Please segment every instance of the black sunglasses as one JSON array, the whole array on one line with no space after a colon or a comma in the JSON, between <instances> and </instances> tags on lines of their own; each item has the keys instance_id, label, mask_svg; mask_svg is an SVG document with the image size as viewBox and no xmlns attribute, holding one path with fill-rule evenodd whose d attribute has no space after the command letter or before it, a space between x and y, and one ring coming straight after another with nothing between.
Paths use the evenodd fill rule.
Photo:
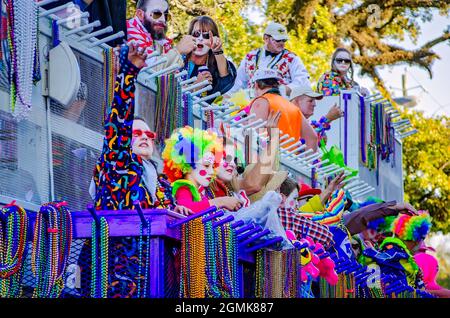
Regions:
<instances>
[{"instance_id":1,"label":"black sunglasses","mask_svg":"<svg viewBox=\"0 0 450 318\"><path fill-rule=\"evenodd\" d=\"M200 36L204 37L202 38L207 40L211 38L210 37L209 32L201 32L197 30L192 33L192 36L195 38L199 38Z\"/></svg>"},{"instance_id":2,"label":"black sunglasses","mask_svg":"<svg viewBox=\"0 0 450 318\"><path fill-rule=\"evenodd\" d=\"M288 41L286 39L278 40L274 39L271 35L271 37L275 42L280 43L282 42L285 43Z\"/></svg>"},{"instance_id":3,"label":"black sunglasses","mask_svg":"<svg viewBox=\"0 0 450 318\"><path fill-rule=\"evenodd\" d=\"M335 61L340 64L342 63L349 64L352 62L350 59L348 59L336 58Z\"/></svg>"}]
</instances>

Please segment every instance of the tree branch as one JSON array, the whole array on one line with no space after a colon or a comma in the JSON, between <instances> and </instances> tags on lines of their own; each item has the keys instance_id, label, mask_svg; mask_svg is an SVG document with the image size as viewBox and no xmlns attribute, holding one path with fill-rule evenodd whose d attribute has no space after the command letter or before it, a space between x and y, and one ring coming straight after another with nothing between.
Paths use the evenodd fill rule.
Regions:
<instances>
[{"instance_id":1,"label":"tree branch","mask_svg":"<svg viewBox=\"0 0 450 318\"><path fill-rule=\"evenodd\" d=\"M427 49L431 49L434 46L442 42L444 42L448 40L450 40L450 32L446 31L444 34L439 37L432 40L423 45L422 48L423 50Z\"/></svg>"},{"instance_id":2,"label":"tree branch","mask_svg":"<svg viewBox=\"0 0 450 318\"><path fill-rule=\"evenodd\" d=\"M300 25L304 29L309 29L312 24L314 17L314 12L317 5L319 4L320 0L295 0L292 6L292 14L287 26L288 30L296 29Z\"/></svg>"},{"instance_id":3,"label":"tree branch","mask_svg":"<svg viewBox=\"0 0 450 318\"><path fill-rule=\"evenodd\" d=\"M170 0L170 5L175 7L182 11L186 12L186 14L193 16L206 15L210 15L210 10L209 10L200 4L202 3L195 3L198 1L192 0Z\"/></svg>"}]
</instances>

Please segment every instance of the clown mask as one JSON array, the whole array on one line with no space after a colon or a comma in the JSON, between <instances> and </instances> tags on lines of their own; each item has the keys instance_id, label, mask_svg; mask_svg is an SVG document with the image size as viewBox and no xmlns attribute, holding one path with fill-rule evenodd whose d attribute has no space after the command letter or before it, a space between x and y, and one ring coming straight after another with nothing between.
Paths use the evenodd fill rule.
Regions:
<instances>
[{"instance_id":1,"label":"clown mask","mask_svg":"<svg viewBox=\"0 0 450 318\"><path fill-rule=\"evenodd\" d=\"M288 209L297 209L298 205L298 201L297 200L298 196L298 192L297 191L293 191L286 199L285 202L284 207Z\"/></svg>"},{"instance_id":2,"label":"clown mask","mask_svg":"<svg viewBox=\"0 0 450 318\"><path fill-rule=\"evenodd\" d=\"M351 63L351 57L347 52L341 51L336 56L334 62L334 64L339 73L344 74L349 70Z\"/></svg>"},{"instance_id":3,"label":"clown mask","mask_svg":"<svg viewBox=\"0 0 450 318\"><path fill-rule=\"evenodd\" d=\"M149 1L143 13L144 15L142 21L145 27L155 40L160 40L165 37L165 33L167 29L168 3L164 0L152 0L154 1Z\"/></svg>"},{"instance_id":4,"label":"clown mask","mask_svg":"<svg viewBox=\"0 0 450 318\"><path fill-rule=\"evenodd\" d=\"M226 182L231 182L231 181L233 177L236 173L236 165L231 155L229 155L225 158L222 158L222 159L219 166L218 173L218 178L223 181Z\"/></svg>"},{"instance_id":5,"label":"clown mask","mask_svg":"<svg viewBox=\"0 0 450 318\"><path fill-rule=\"evenodd\" d=\"M204 30L202 31L198 22L194 25L194 26L193 30L191 35L192 35L195 41L196 46L193 51L192 54L196 55L197 56L202 56L207 55L210 49L210 44L211 38L210 40L211 33L208 31Z\"/></svg>"},{"instance_id":6,"label":"clown mask","mask_svg":"<svg viewBox=\"0 0 450 318\"><path fill-rule=\"evenodd\" d=\"M215 157L212 152L207 152L195 165L195 169L192 170L191 176L194 181L200 186L207 187L211 182L214 176L214 169Z\"/></svg>"}]
</instances>

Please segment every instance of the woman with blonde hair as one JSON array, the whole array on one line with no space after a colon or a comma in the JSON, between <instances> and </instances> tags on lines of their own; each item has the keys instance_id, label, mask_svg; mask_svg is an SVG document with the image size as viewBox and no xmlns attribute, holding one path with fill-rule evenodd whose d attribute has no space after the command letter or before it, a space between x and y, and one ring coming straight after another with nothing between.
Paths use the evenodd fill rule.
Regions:
<instances>
[{"instance_id":1,"label":"woman with blonde hair","mask_svg":"<svg viewBox=\"0 0 450 318\"><path fill-rule=\"evenodd\" d=\"M317 86L317 91L325 96L334 96L339 95L341 90L347 90L354 89L365 96L369 95L369 91L365 88L361 87L353 78L354 74L354 67L351 52L345 48L337 48L332 56L331 63L331 70L323 74L319 80Z\"/></svg>"}]
</instances>

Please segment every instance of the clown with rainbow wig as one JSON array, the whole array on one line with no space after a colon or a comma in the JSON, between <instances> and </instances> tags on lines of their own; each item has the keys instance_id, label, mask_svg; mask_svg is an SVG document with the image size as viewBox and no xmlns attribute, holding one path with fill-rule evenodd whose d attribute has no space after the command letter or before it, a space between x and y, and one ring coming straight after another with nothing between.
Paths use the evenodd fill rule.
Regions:
<instances>
[{"instance_id":1,"label":"clown with rainbow wig","mask_svg":"<svg viewBox=\"0 0 450 318\"><path fill-rule=\"evenodd\" d=\"M208 199L206 195L205 190L216 177L219 164L223 156L223 147L216 134L208 131L185 126L185 127L175 130L170 137L165 142L165 148L162 154L164 162L164 172L172 183L172 193L178 205L184 206L190 209L195 213L206 209L212 206L229 210L235 211L242 207L242 202L238 198L225 196L212 199Z\"/></svg>"}]
</instances>

